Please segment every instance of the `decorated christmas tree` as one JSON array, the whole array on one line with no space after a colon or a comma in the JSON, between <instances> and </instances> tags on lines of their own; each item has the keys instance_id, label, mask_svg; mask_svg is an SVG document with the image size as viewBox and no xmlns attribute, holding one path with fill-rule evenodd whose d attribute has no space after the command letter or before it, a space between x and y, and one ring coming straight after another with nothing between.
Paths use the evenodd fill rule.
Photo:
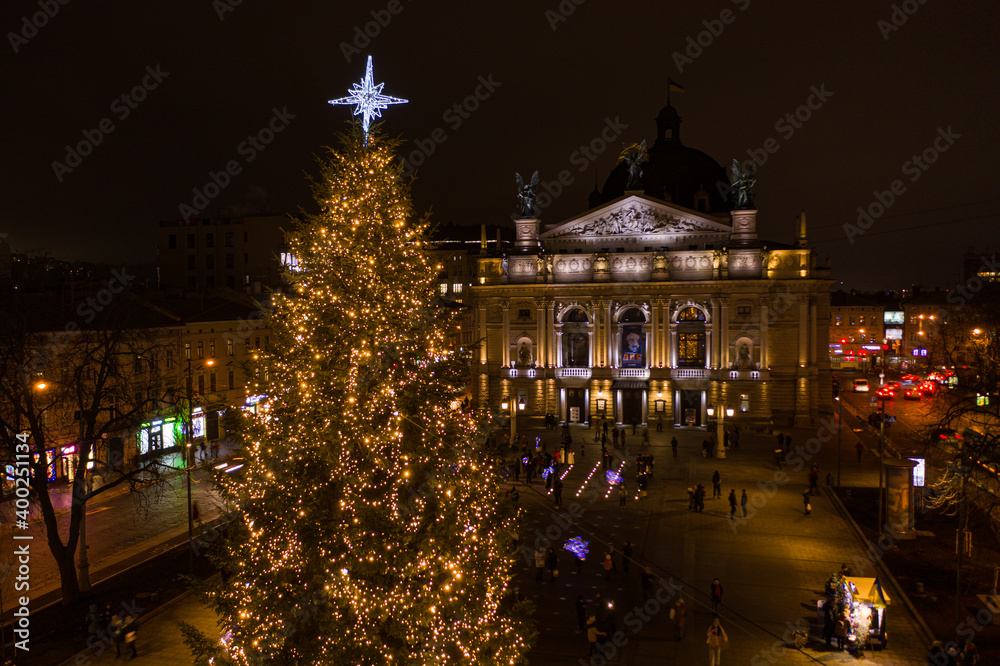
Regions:
<instances>
[{"instance_id":1,"label":"decorated christmas tree","mask_svg":"<svg viewBox=\"0 0 1000 666\"><path fill-rule=\"evenodd\" d=\"M225 582L208 594L226 634L214 664L519 664L534 636L526 602L518 602L511 586L515 511L503 498L498 471L504 463L489 448L481 416L454 408L468 373L468 358L445 344L450 310L434 307L434 283L438 270L428 252L427 221L413 221L408 184L402 177L394 140L357 133L342 137L340 148L330 150L312 187L320 212L299 220L287 239L297 264L288 274L292 294L280 300L269 314L272 344L255 363L252 392L268 396L267 409L249 422L244 474L223 488L237 518L217 556ZM187 628L188 640L197 655L206 656L220 645Z\"/></svg>"}]
</instances>

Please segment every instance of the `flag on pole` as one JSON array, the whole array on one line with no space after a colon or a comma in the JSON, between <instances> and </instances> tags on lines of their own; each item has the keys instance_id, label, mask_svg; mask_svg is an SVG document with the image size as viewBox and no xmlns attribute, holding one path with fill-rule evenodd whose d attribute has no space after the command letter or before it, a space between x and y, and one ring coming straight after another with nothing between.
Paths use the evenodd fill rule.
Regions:
<instances>
[{"instance_id":1,"label":"flag on pole","mask_svg":"<svg viewBox=\"0 0 1000 666\"><path fill-rule=\"evenodd\" d=\"M674 92L685 93L685 88L681 85L673 81L672 79L668 78L669 91Z\"/></svg>"}]
</instances>

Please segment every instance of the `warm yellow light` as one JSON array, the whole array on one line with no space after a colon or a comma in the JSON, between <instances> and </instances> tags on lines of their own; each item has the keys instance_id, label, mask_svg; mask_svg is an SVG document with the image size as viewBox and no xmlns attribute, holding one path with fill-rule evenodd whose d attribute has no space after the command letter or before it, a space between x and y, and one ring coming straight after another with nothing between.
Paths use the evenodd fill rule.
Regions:
<instances>
[{"instance_id":1,"label":"warm yellow light","mask_svg":"<svg viewBox=\"0 0 1000 666\"><path fill-rule=\"evenodd\" d=\"M506 410L509 408L509 404L508 400L505 399L501 402L501 406L500 404L502 410Z\"/></svg>"},{"instance_id":2,"label":"warm yellow light","mask_svg":"<svg viewBox=\"0 0 1000 666\"><path fill-rule=\"evenodd\" d=\"M707 415L710 417L714 416L715 412L715 408L713 407L708 407L706 411Z\"/></svg>"},{"instance_id":3,"label":"warm yellow light","mask_svg":"<svg viewBox=\"0 0 1000 666\"><path fill-rule=\"evenodd\" d=\"M980 328L974 328L972 332L973 332L973 334L978 336L979 335L983 332L982 331Z\"/></svg>"},{"instance_id":4,"label":"warm yellow light","mask_svg":"<svg viewBox=\"0 0 1000 666\"><path fill-rule=\"evenodd\" d=\"M726 408L726 415L727 417L731 417L733 416L735 412L733 408Z\"/></svg>"},{"instance_id":5,"label":"warm yellow light","mask_svg":"<svg viewBox=\"0 0 1000 666\"><path fill-rule=\"evenodd\" d=\"M206 361L206 365L210 366L214 365L214 360L210 359Z\"/></svg>"},{"instance_id":6,"label":"warm yellow light","mask_svg":"<svg viewBox=\"0 0 1000 666\"><path fill-rule=\"evenodd\" d=\"M36 384L36 388L40 390L45 390L43 389L47 388L47 384L44 382L39 382Z\"/></svg>"}]
</instances>

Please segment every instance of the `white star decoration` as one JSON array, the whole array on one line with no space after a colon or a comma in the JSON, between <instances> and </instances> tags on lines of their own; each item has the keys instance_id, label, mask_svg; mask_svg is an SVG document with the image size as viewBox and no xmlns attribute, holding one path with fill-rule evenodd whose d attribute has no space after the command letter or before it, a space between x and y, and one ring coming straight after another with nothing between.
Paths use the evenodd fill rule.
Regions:
<instances>
[{"instance_id":1,"label":"white star decoration","mask_svg":"<svg viewBox=\"0 0 1000 666\"><path fill-rule=\"evenodd\" d=\"M362 125L365 136L365 141L367 144L370 122L372 117L381 117L381 110L387 108L391 104L407 103L408 100L380 94L385 83L373 84L373 76L372 57L368 56L365 76L360 83L355 83L348 96L328 101L331 105L356 105L353 116L363 115Z\"/></svg>"}]
</instances>

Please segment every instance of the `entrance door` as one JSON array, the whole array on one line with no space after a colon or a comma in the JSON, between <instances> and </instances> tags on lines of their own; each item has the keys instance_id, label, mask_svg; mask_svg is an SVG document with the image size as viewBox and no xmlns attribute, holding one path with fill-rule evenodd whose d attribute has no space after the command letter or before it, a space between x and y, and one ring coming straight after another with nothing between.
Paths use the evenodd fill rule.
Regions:
<instances>
[{"instance_id":1,"label":"entrance door","mask_svg":"<svg viewBox=\"0 0 1000 666\"><path fill-rule=\"evenodd\" d=\"M702 391L698 390L687 390L681 389L680 394L679 411L680 425L695 427L700 427L702 423L701 419Z\"/></svg>"},{"instance_id":2,"label":"entrance door","mask_svg":"<svg viewBox=\"0 0 1000 666\"><path fill-rule=\"evenodd\" d=\"M642 403L643 391L639 389L625 389L621 391L622 409L622 423L626 425L634 423L643 423Z\"/></svg>"},{"instance_id":3,"label":"entrance door","mask_svg":"<svg viewBox=\"0 0 1000 666\"><path fill-rule=\"evenodd\" d=\"M581 388L570 388L566 390L567 410L566 414L568 422L582 422L587 420L586 407L586 390ZM577 414L577 419L573 418L574 414Z\"/></svg>"}]
</instances>

